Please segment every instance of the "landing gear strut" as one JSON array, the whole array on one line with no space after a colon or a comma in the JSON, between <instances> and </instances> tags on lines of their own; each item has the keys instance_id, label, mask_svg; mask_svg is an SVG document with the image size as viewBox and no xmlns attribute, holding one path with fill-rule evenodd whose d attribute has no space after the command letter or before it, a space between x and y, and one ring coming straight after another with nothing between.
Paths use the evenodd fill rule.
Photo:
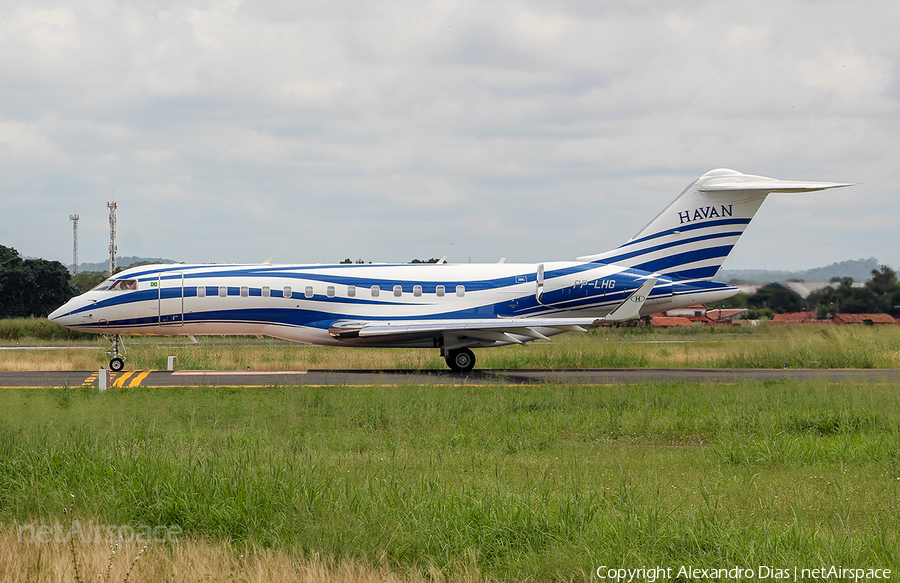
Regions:
<instances>
[{"instance_id":1,"label":"landing gear strut","mask_svg":"<svg viewBox=\"0 0 900 583\"><path fill-rule=\"evenodd\" d=\"M444 359L450 369L456 372L468 372L474 367L475 361L475 354L468 348L446 350L443 352Z\"/></svg>"},{"instance_id":2,"label":"landing gear strut","mask_svg":"<svg viewBox=\"0 0 900 583\"><path fill-rule=\"evenodd\" d=\"M124 343L121 339L120 335L116 334L111 336L105 334L104 336L112 345L112 349L105 353L113 356L109 364L110 370L117 372L122 371L125 366L125 361L127 358L127 352Z\"/></svg>"}]
</instances>

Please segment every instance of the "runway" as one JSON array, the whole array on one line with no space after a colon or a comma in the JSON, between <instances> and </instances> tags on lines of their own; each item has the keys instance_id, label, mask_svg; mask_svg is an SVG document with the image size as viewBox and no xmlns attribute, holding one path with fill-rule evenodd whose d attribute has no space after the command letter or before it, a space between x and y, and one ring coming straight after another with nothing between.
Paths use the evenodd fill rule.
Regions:
<instances>
[{"instance_id":1,"label":"runway","mask_svg":"<svg viewBox=\"0 0 900 583\"><path fill-rule=\"evenodd\" d=\"M200 387L321 386L424 385L557 384L600 385L682 381L728 383L771 380L793 380L827 382L871 382L900 383L900 369L579 369L575 370L476 370L463 374L440 370L431 371L376 370L208 371L126 371L110 374L108 385L111 389L127 387ZM0 388L67 388L99 385L99 371L0 371Z\"/></svg>"}]
</instances>

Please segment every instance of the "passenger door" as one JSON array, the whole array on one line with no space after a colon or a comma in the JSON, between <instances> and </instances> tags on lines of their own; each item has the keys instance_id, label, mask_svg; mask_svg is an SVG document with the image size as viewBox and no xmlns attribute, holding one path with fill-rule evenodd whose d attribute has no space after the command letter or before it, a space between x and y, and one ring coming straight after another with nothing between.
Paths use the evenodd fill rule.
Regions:
<instances>
[{"instance_id":1,"label":"passenger door","mask_svg":"<svg viewBox=\"0 0 900 583\"><path fill-rule=\"evenodd\" d=\"M160 325L179 326L183 326L184 298L184 273L168 273L159 275L158 284L158 312Z\"/></svg>"}]
</instances>

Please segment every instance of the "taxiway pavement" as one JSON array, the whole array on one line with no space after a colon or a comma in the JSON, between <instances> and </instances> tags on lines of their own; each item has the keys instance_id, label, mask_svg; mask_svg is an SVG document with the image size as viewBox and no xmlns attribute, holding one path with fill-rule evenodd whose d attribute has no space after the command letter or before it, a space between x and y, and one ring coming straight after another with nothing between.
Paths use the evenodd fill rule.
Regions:
<instances>
[{"instance_id":1,"label":"taxiway pavement","mask_svg":"<svg viewBox=\"0 0 900 583\"><path fill-rule=\"evenodd\" d=\"M900 382L900 369L579 369L575 370L474 370L464 374L441 370L429 371L378 370L206 371L177 370L173 371L124 371L110 374L107 387L198 387L211 386L252 387L260 386L411 385L458 385L559 383L588 385L629 384L664 381L683 381L731 383L743 381L778 380L789 379L826 382ZM99 386L100 371L0 371L0 388L57 388L87 386Z\"/></svg>"}]
</instances>

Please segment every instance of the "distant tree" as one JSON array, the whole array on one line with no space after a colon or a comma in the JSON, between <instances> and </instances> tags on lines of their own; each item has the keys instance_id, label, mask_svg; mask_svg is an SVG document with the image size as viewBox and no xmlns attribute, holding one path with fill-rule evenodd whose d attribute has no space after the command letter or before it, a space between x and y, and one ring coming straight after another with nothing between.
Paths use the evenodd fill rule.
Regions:
<instances>
[{"instance_id":1,"label":"distant tree","mask_svg":"<svg viewBox=\"0 0 900 583\"><path fill-rule=\"evenodd\" d=\"M896 271L883 264L880 268L871 271L872 278L865 283L865 287L877 296L878 312L890 313L894 312L894 307L897 303L896 301L900 296L900 282L898 282Z\"/></svg>"},{"instance_id":2,"label":"distant tree","mask_svg":"<svg viewBox=\"0 0 900 583\"><path fill-rule=\"evenodd\" d=\"M837 286L823 288L812 293L808 296L807 301L813 308L819 318L826 318L838 313L892 313L896 311L895 306L900 305L900 283L894 270L886 266L871 271L872 278L861 287L854 287L852 278L832 278L832 284L837 283Z\"/></svg>"},{"instance_id":3,"label":"distant tree","mask_svg":"<svg viewBox=\"0 0 900 583\"><path fill-rule=\"evenodd\" d=\"M895 316L896 317L900 312L900 290L897 290L887 296L886 300L884 302L887 308L887 312Z\"/></svg>"},{"instance_id":4,"label":"distant tree","mask_svg":"<svg viewBox=\"0 0 900 583\"><path fill-rule=\"evenodd\" d=\"M0 246L0 317L44 317L75 295L78 291L70 284L70 274L67 268L59 262L40 259L23 260L14 248Z\"/></svg>"},{"instance_id":5,"label":"distant tree","mask_svg":"<svg viewBox=\"0 0 900 583\"><path fill-rule=\"evenodd\" d=\"M23 316L24 306L23 296L27 283L27 274L24 266L24 262L14 248L0 246L0 317L6 318Z\"/></svg>"},{"instance_id":6,"label":"distant tree","mask_svg":"<svg viewBox=\"0 0 900 583\"><path fill-rule=\"evenodd\" d=\"M0 269L9 261L14 260L21 260L21 259L17 251L13 248L7 247L0 245Z\"/></svg>"},{"instance_id":7,"label":"distant tree","mask_svg":"<svg viewBox=\"0 0 900 583\"><path fill-rule=\"evenodd\" d=\"M348 257L340 262L340 264L351 264L354 262Z\"/></svg>"},{"instance_id":8,"label":"distant tree","mask_svg":"<svg viewBox=\"0 0 900 583\"><path fill-rule=\"evenodd\" d=\"M83 293L92 289L107 279L109 273L101 271L82 271L71 277L71 283L79 293Z\"/></svg>"},{"instance_id":9,"label":"distant tree","mask_svg":"<svg viewBox=\"0 0 900 583\"><path fill-rule=\"evenodd\" d=\"M880 270L876 269L871 271L872 278L864 285L880 296L886 295L900 288L900 284L897 279L897 275L895 271L886 265L881 265Z\"/></svg>"},{"instance_id":10,"label":"distant tree","mask_svg":"<svg viewBox=\"0 0 900 583\"><path fill-rule=\"evenodd\" d=\"M843 305L851 293L853 281L852 278L832 278L832 284L837 283L837 287L824 287L809 294L807 298L807 302L817 314L817 318L821 319L825 319L843 311Z\"/></svg>"},{"instance_id":11,"label":"distant tree","mask_svg":"<svg viewBox=\"0 0 900 583\"><path fill-rule=\"evenodd\" d=\"M832 307L828 304L817 304L815 308L816 319L821 320L826 320L831 318L834 314Z\"/></svg>"},{"instance_id":12,"label":"distant tree","mask_svg":"<svg viewBox=\"0 0 900 583\"><path fill-rule=\"evenodd\" d=\"M26 311L28 316L45 317L78 293L70 282L70 273L67 267L57 261L49 261L41 259L24 260L26 268L30 273L31 288L29 291Z\"/></svg>"},{"instance_id":13,"label":"distant tree","mask_svg":"<svg viewBox=\"0 0 900 583\"><path fill-rule=\"evenodd\" d=\"M769 310L773 313L787 313L800 311L805 308L805 303L802 296L792 290L777 283L773 283L760 287L755 294L750 295L747 299L747 307L751 309L751 319L754 311L760 312Z\"/></svg>"},{"instance_id":14,"label":"distant tree","mask_svg":"<svg viewBox=\"0 0 900 583\"><path fill-rule=\"evenodd\" d=\"M840 311L844 313L861 313L865 314L872 313L882 313L882 307L880 304L878 296L870 289L864 287L860 288L851 288L850 292L841 305Z\"/></svg>"},{"instance_id":15,"label":"distant tree","mask_svg":"<svg viewBox=\"0 0 900 583\"><path fill-rule=\"evenodd\" d=\"M435 264L439 262L441 260L438 258L430 258L432 259L424 260L414 259L409 263L414 264Z\"/></svg>"}]
</instances>

